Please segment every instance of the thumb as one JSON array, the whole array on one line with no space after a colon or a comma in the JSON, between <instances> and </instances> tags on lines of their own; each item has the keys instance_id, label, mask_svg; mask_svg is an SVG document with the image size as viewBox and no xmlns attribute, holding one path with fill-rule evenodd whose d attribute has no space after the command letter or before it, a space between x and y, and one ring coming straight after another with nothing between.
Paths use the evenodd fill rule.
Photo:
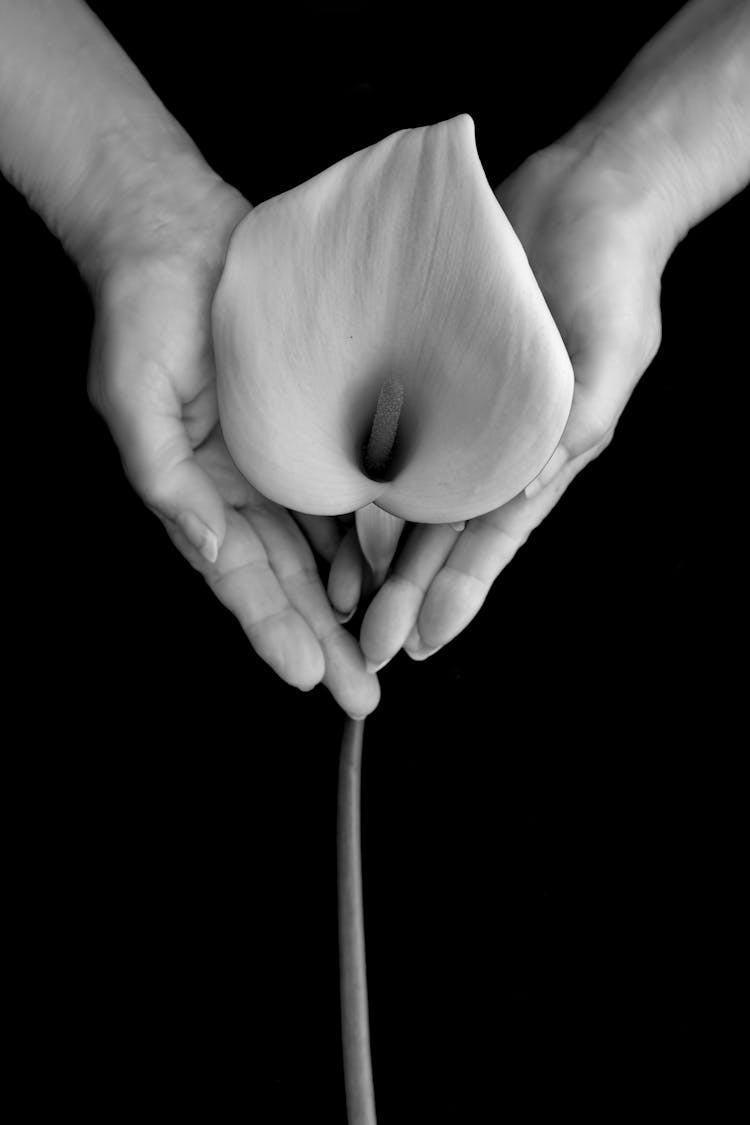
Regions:
<instances>
[{"instance_id":1,"label":"thumb","mask_svg":"<svg viewBox=\"0 0 750 1125\"><path fill-rule=\"evenodd\" d=\"M224 503L213 482L194 457L191 451L180 460L148 472L128 473L136 489L150 508L168 524L174 524L192 547L209 563L216 563L226 532L226 521Z\"/></svg>"},{"instance_id":2,"label":"thumb","mask_svg":"<svg viewBox=\"0 0 750 1125\"><path fill-rule=\"evenodd\" d=\"M540 473L525 489L527 499L533 498L558 474L565 464L588 453L593 455L607 446L634 383L630 366L622 356L616 354L592 355L575 364L575 385L570 413L558 446Z\"/></svg>"},{"instance_id":3,"label":"thumb","mask_svg":"<svg viewBox=\"0 0 750 1125\"><path fill-rule=\"evenodd\" d=\"M102 411L121 454L124 470L133 487L149 508L169 525L175 525L190 545L212 564L216 561L226 533L225 503L210 477L198 462L183 423L179 404L172 402L157 403L151 395L145 403L135 387L130 386L127 397L108 396L108 408Z\"/></svg>"},{"instance_id":4,"label":"thumb","mask_svg":"<svg viewBox=\"0 0 750 1125\"><path fill-rule=\"evenodd\" d=\"M190 544L208 563L216 563L227 529L223 502L213 483L194 458L190 456L171 469L168 479L157 485L156 492L158 499L157 513L169 520L173 520Z\"/></svg>"}]
</instances>

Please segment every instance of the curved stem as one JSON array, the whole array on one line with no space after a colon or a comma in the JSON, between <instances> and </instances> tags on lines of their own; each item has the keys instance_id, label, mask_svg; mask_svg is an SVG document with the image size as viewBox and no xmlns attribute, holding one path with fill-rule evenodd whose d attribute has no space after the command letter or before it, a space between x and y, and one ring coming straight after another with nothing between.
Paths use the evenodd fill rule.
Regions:
<instances>
[{"instance_id":1,"label":"curved stem","mask_svg":"<svg viewBox=\"0 0 750 1125\"><path fill-rule=\"evenodd\" d=\"M361 867L360 808L361 768L364 720L349 720L345 724L340 756L338 800L338 892L340 979L343 1057L348 1121L350 1125L376 1125L374 1094L370 1052Z\"/></svg>"}]
</instances>

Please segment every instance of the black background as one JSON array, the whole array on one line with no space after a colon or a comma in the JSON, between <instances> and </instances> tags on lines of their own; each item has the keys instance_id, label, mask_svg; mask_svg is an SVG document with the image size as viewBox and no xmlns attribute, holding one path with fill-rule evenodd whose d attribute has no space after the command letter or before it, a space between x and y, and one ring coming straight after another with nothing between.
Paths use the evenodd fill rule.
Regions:
<instances>
[{"instance_id":1,"label":"black background","mask_svg":"<svg viewBox=\"0 0 750 1125\"><path fill-rule=\"evenodd\" d=\"M399 655L381 675L383 700L366 727L363 832L373 1055L380 1122L533 1120L555 1111L601 1122L648 1104L664 1113L718 1098L732 1047L721 1031L732 1010L738 826L735 801L742 718L740 587L732 578L745 499L740 392L747 375L747 292L732 268L746 257L747 192L700 225L676 251L663 278L663 348L632 397L609 450L583 474L497 582L479 616L462 635L424 665ZM9 854L22 904L14 916L31 961L16 977L30 993L29 1024L51 1050L41 1074L61 1104L97 1113L193 1110L205 1120L344 1121L337 994L335 808L340 714L323 687L302 696L270 673L125 482L116 449L86 400L85 377L93 312L74 267L20 197L3 182L0 194L6 273L7 432L19 444L8 465L7 620L20 610L23 628L7 631L10 666L8 802L18 821ZM118 4L92 3L215 168L256 204L395 130L471 113L487 178L494 185L527 155L571 126L679 4L478 6L294 5L237 23L245 5Z\"/></svg>"}]
</instances>

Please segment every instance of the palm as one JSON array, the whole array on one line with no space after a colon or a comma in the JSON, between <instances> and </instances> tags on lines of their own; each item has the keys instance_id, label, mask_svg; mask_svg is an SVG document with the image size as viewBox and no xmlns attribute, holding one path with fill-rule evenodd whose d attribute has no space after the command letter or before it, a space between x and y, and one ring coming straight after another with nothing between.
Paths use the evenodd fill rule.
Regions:
<instances>
[{"instance_id":1,"label":"palm","mask_svg":"<svg viewBox=\"0 0 750 1125\"><path fill-rule=\"evenodd\" d=\"M480 608L494 580L554 505L580 469L606 447L632 389L656 351L660 337L658 260L640 208L631 203L621 185L604 184L589 172L570 172L560 154L549 152L527 161L496 193L522 243L570 355L576 377L573 404L562 442L535 484L502 507L468 522L460 534L450 526L418 525L409 529L392 574L365 614L360 640L367 659L378 666L404 646L416 660L428 656L464 629Z\"/></svg>"},{"instance_id":2,"label":"palm","mask_svg":"<svg viewBox=\"0 0 750 1125\"><path fill-rule=\"evenodd\" d=\"M99 295L91 376L91 398L102 411L122 452L125 467L135 488L164 523L175 544L204 577L221 602L236 616L257 653L287 682L306 691L322 680L345 710L361 715L377 704L377 682L367 674L356 641L337 624L322 586L313 552L301 524L320 553L330 558L339 539L335 520L292 514L259 494L236 469L224 445L219 422L211 333L211 305L230 233L249 206L229 190L215 206L200 236L177 237L177 247L132 257L105 281ZM203 524L216 531L222 545L215 562L209 562L188 538L176 517L185 512L198 513Z\"/></svg>"}]
</instances>

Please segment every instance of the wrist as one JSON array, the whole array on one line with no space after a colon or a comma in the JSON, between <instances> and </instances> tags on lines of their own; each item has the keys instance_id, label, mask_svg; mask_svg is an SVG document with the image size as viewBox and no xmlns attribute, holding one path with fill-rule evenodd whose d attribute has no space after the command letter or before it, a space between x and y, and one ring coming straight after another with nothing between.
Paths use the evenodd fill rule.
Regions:
<instances>
[{"instance_id":1,"label":"wrist","mask_svg":"<svg viewBox=\"0 0 750 1125\"><path fill-rule=\"evenodd\" d=\"M750 9L745 0L693 0L640 52L597 106L562 141L640 184L675 244L694 226L738 192L750 180Z\"/></svg>"},{"instance_id":2,"label":"wrist","mask_svg":"<svg viewBox=\"0 0 750 1125\"><path fill-rule=\"evenodd\" d=\"M667 153L650 138L638 137L611 125L584 119L552 147L564 156L572 173L586 181L599 196L636 218L662 270L676 246L685 236L692 225L690 202L670 166Z\"/></svg>"},{"instance_id":3,"label":"wrist","mask_svg":"<svg viewBox=\"0 0 750 1125\"><path fill-rule=\"evenodd\" d=\"M79 189L58 216L57 233L87 282L93 284L126 260L172 248L190 238L190 218L200 214L203 201L225 185L205 161L190 140L176 125L173 130L168 127L139 135L127 127L114 127L98 138L91 148Z\"/></svg>"}]
</instances>

